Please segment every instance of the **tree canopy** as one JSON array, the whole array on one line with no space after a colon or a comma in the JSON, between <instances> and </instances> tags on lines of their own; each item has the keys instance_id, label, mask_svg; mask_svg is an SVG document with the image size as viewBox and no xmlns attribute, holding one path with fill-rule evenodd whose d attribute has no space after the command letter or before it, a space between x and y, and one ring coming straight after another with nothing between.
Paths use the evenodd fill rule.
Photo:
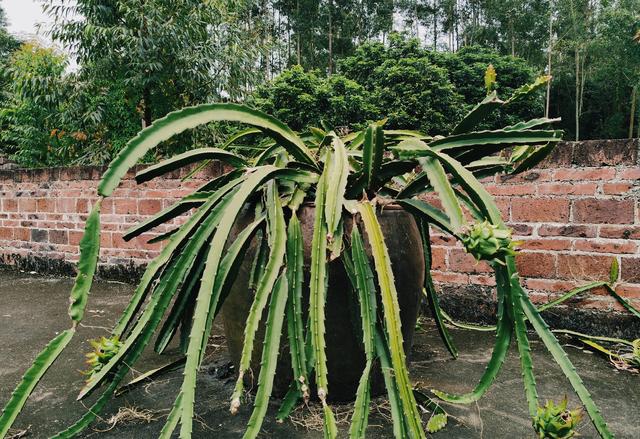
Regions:
<instances>
[{"instance_id":1,"label":"tree canopy","mask_svg":"<svg viewBox=\"0 0 640 439\"><path fill-rule=\"evenodd\" d=\"M446 131L475 102L483 97L483 71L492 63L498 75L498 90L502 96L536 76L547 73L554 77L545 99L540 96L512 105L509 114L497 114L487 125L533 116L561 117L566 137L580 139L636 136L640 129L637 100L640 81L640 0L235 0L224 2L209 0L80 0L74 1L42 0L43 8L54 20L49 34L57 48L46 56L66 54L77 62L78 69L33 70L34 84L56 84L57 90L31 87L29 97L20 92L20 75L26 65L37 65L45 57L33 41L28 48L7 32L5 12L0 8L0 128L15 127L0 136L0 149L16 155L17 149L36 148L35 152L17 155L25 166L40 166L52 163L103 163L109 160L139 128L182 106L224 100L249 101L285 120L302 131L309 123L348 126L388 117L388 124L436 132ZM227 127L209 126L184 135L156 150L158 154L216 142ZM44 135L41 145L26 141L15 129L36 126L39 131L80 132L84 135L66 140L70 146L63 152ZM26 99L41 103L56 95L47 108L46 120L15 120ZM20 49L22 57L35 57L32 64L11 55Z\"/></svg>"}]
</instances>

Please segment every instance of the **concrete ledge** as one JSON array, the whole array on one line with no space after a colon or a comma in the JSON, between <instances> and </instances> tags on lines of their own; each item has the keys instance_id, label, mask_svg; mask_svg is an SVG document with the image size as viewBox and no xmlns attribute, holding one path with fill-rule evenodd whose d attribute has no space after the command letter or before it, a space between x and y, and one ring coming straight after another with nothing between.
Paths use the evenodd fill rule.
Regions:
<instances>
[{"instance_id":1,"label":"concrete ledge","mask_svg":"<svg viewBox=\"0 0 640 439\"><path fill-rule=\"evenodd\" d=\"M581 297L588 297L589 292L573 297L562 305L550 309L542 313L545 320L550 327L556 329L566 329L586 333L633 340L637 338L640 333L640 320L631 314L616 311L581 308L572 304L578 303ZM458 286L445 285L439 287L440 295L440 305L455 319L464 322L491 325L495 324L497 305L493 289L488 287L474 285Z\"/></svg>"}]
</instances>

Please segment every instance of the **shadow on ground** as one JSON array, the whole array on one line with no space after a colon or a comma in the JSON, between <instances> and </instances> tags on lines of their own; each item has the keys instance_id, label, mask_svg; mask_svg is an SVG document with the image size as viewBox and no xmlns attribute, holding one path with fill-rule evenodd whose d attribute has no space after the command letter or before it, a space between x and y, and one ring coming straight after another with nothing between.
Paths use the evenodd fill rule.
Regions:
<instances>
[{"instance_id":1,"label":"shadow on ground","mask_svg":"<svg viewBox=\"0 0 640 439\"><path fill-rule=\"evenodd\" d=\"M69 326L66 312L71 280L0 271L0 406L4 404L23 372L37 354L55 334ZM85 406L74 399L83 382L84 354L90 350L87 340L106 334L125 305L132 290L129 284L99 282L94 285L84 322L70 346L36 389L15 426L16 431L28 429L27 437L46 438L72 423L84 413ZM534 438L527 412L516 351L512 352L495 384L478 404L467 406L444 406L452 417L446 429L432 436L436 438ZM493 334L454 330L453 335L461 354L458 360L452 360L442 346L435 330L427 324L417 335L411 366L412 377L423 389L437 388L456 393L470 390L482 373L490 355L493 339ZM182 373L178 369L112 400L101 418L82 437L109 438L153 438L157 437L179 388ZM602 358L567 345L568 353L618 438L640 438L640 376L617 371ZM228 413L228 401L234 382L222 336L214 336L210 341L207 358L198 382L194 438L240 438L250 415L250 406L245 405L235 418ZM567 394L572 405L577 405L577 398L571 393L569 385L540 342L534 338L532 345L540 397L558 399ZM295 422L275 423L274 416L278 406L273 403L265 421L262 436L272 438L321 438L323 433L300 426L316 427L314 415L302 409L297 413ZM392 427L385 418L388 414L383 400L378 400L372 413L367 438L392 438ZM160 358L151 351L139 362L135 375L177 359L175 350ZM125 421L111 423L112 417L126 408L147 416L151 421ZM579 427L583 438L597 438L597 433L586 419ZM347 437L348 426L341 425L341 437ZM342 407L343 417L348 420L348 407Z\"/></svg>"}]
</instances>

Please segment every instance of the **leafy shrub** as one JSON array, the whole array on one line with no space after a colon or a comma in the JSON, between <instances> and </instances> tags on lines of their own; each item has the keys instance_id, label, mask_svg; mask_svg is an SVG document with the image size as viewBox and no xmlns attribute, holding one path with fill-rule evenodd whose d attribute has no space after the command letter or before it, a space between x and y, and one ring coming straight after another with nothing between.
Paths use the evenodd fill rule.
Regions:
<instances>
[{"instance_id":1,"label":"leafy shrub","mask_svg":"<svg viewBox=\"0 0 640 439\"><path fill-rule=\"evenodd\" d=\"M0 134L0 143L2 150L13 153L19 164L27 166L55 164L59 155L64 155L64 148L60 148L59 140L63 138L64 132L58 130L59 122L57 109L64 93L62 79L66 63L65 58L52 50L40 47L32 43L25 43L11 55L5 73L9 79L9 98L0 112L0 126L4 127Z\"/></svg>"},{"instance_id":2,"label":"leafy shrub","mask_svg":"<svg viewBox=\"0 0 640 439\"><path fill-rule=\"evenodd\" d=\"M498 80L496 88L502 95L510 95L519 85L535 80L535 72L521 59L500 55L490 50L477 47L466 47L455 53L435 52L422 47L417 39L405 39L397 34L391 36L388 46L378 42L366 43L357 48L354 54L339 61L338 73L326 79L315 72L305 72L299 65L286 70L272 82L260 87L251 100L252 105L277 116L298 131L310 125L320 126L321 115L331 114L330 119L323 121L332 127L345 125L359 130L365 121L388 117L387 127L413 129L432 134L449 131L475 103L483 99L486 94L483 78L488 65L492 64L496 69ZM543 103L540 95L530 95L509 106L508 111L493 113L480 128L510 125L516 121L540 116L543 110Z\"/></svg>"},{"instance_id":3,"label":"leafy shrub","mask_svg":"<svg viewBox=\"0 0 640 439\"><path fill-rule=\"evenodd\" d=\"M425 58L399 58L387 60L373 71L371 81L375 86L372 90L373 99L378 106L380 115L387 109L389 119L388 126L395 129L403 128L415 129L430 134L449 131L463 115L465 105L462 97L455 91L454 87L447 78L447 71L432 64Z\"/></svg>"},{"instance_id":4,"label":"leafy shrub","mask_svg":"<svg viewBox=\"0 0 640 439\"><path fill-rule=\"evenodd\" d=\"M65 73L67 62L66 57L49 48L45 48L33 43L25 43L9 57L4 73L7 82L6 97L0 108L0 150L11 154L18 164L25 167L55 166L73 164L102 164L110 161L140 128L140 117L135 104L129 99L122 84L91 81L89 84L76 74Z\"/></svg>"},{"instance_id":5,"label":"leafy shrub","mask_svg":"<svg viewBox=\"0 0 640 439\"><path fill-rule=\"evenodd\" d=\"M307 72L300 66L295 66L285 71L270 83L259 88L250 101L257 107L288 123L294 130L302 130L310 125L319 126L324 122L331 126L339 126L344 125L359 126L369 119L377 116L377 108L370 104L370 96L363 86L340 75L335 75L328 78L321 78L315 71Z\"/></svg>"}]
</instances>

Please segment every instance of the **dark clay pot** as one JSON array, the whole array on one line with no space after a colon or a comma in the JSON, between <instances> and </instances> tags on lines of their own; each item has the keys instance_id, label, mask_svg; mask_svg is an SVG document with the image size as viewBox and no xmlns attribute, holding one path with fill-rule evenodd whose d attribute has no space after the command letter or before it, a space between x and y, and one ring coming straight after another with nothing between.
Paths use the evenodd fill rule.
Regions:
<instances>
[{"instance_id":1,"label":"dark clay pot","mask_svg":"<svg viewBox=\"0 0 640 439\"><path fill-rule=\"evenodd\" d=\"M329 263L328 271L329 279L326 306L326 337L329 388L328 399L334 402L350 401L354 399L360 377L365 366L365 357L362 344L359 305L351 290L351 285L339 258ZM419 231L412 216L396 206L391 205L378 212L378 217L390 255L399 301L405 352L410 354L424 279L424 262ZM245 324L253 298L253 292L248 287L251 264L257 245L253 243L248 253L222 309L223 320L228 349L233 362L237 370L241 355ZM292 381L291 363L285 322L283 331L273 392L273 396L283 397ZM310 267L310 256L315 207L302 205L298 213L302 228L304 241L305 288L302 293L305 309L308 302L308 286ZM256 388L257 384L266 316L265 310L254 347L250 372L245 375L247 389ZM375 366L372 377L372 395L378 395L384 392L384 384L379 365ZM345 217L345 236L349 237L353 225L351 217ZM250 221L249 215L239 221L240 227ZM369 243L365 241L367 253L371 256ZM360 228L366 241L366 234L361 223ZM314 396L313 375L311 381Z\"/></svg>"}]
</instances>

